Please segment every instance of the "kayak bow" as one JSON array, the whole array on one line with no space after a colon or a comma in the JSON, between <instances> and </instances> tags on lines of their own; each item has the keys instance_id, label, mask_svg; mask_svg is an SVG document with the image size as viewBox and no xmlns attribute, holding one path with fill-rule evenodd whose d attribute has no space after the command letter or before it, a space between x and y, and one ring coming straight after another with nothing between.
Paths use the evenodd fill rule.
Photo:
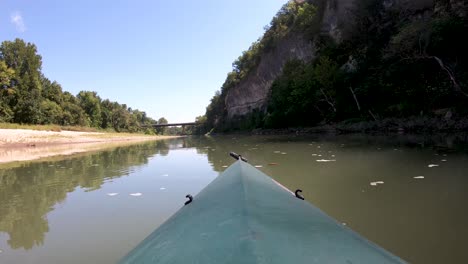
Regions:
<instances>
[{"instance_id":1,"label":"kayak bow","mask_svg":"<svg viewBox=\"0 0 468 264\"><path fill-rule=\"evenodd\" d=\"M214 263L218 264L225 263L313 263L374 264L407 263L347 228L308 202L297 198L288 190L254 167L239 159L192 199L193 201L182 208L144 240L118 263L122 264L133 263L143 264L148 263Z\"/></svg>"}]
</instances>

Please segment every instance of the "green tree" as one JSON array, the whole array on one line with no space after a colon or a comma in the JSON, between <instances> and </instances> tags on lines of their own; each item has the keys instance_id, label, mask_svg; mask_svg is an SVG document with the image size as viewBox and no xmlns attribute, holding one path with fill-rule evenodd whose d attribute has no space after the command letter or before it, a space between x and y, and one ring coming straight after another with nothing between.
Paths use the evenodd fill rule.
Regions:
<instances>
[{"instance_id":1,"label":"green tree","mask_svg":"<svg viewBox=\"0 0 468 264\"><path fill-rule=\"evenodd\" d=\"M118 132L124 131L128 130L130 118L130 115L125 104L121 105L114 101L113 105L112 116L113 128Z\"/></svg>"},{"instance_id":2,"label":"green tree","mask_svg":"<svg viewBox=\"0 0 468 264\"><path fill-rule=\"evenodd\" d=\"M157 129L156 127L157 134L162 135L165 133L166 129L166 127L158 127ZM162 117L158 119L157 124L163 125L161 124L168 124L168 120L163 117Z\"/></svg>"},{"instance_id":3,"label":"green tree","mask_svg":"<svg viewBox=\"0 0 468 264\"><path fill-rule=\"evenodd\" d=\"M43 118L43 114L40 110L40 103L42 99L41 92L42 87L41 82L41 72L42 60L41 56L37 54L37 49L35 45L31 43L26 43L20 39L15 39L15 41L3 41L0 47L0 60L4 62L8 68L14 70L14 76L11 80L11 87L15 92L15 98L10 99L10 106L14 113L14 117L13 120L18 123L40 123Z\"/></svg>"},{"instance_id":4,"label":"green tree","mask_svg":"<svg viewBox=\"0 0 468 264\"><path fill-rule=\"evenodd\" d=\"M9 68L5 62L6 61L0 60L0 89L6 89L10 87L11 85L11 83L15 75L15 71L11 68Z\"/></svg>"},{"instance_id":5,"label":"green tree","mask_svg":"<svg viewBox=\"0 0 468 264\"><path fill-rule=\"evenodd\" d=\"M11 84L14 77L15 73L13 69L7 67L6 63L2 60L0 60L0 122L8 122L13 119L14 113L10 106L10 101L14 98L15 90L11 89Z\"/></svg>"},{"instance_id":6,"label":"green tree","mask_svg":"<svg viewBox=\"0 0 468 264\"><path fill-rule=\"evenodd\" d=\"M61 85L55 81L53 82L52 82L44 76L42 76L42 93L41 93L44 99L47 99L54 102L58 104L61 104L63 99L63 91Z\"/></svg>"},{"instance_id":7,"label":"green tree","mask_svg":"<svg viewBox=\"0 0 468 264\"><path fill-rule=\"evenodd\" d=\"M63 92L62 104L61 106L63 110L63 116L62 120L60 124L63 125L70 125L75 126L73 125L84 126L89 126L89 119L83 109L79 105L76 97L72 95L72 94L68 92Z\"/></svg>"},{"instance_id":8,"label":"green tree","mask_svg":"<svg viewBox=\"0 0 468 264\"><path fill-rule=\"evenodd\" d=\"M312 71L312 76L316 82L318 87L318 91L324 100L336 114L337 111L335 99L336 95L336 84L339 74L339 69L337 63L331 60L329 57L324 56L319 58L317 63Z\"/></svg>"},{"instance_id":9,"label":"green tree","mask_svg":"<svg viewBox=\"0 0 468 264\"><path fill-rule=\"evenodd\" d=\"M77 96L78 102L81 107L89 118L89 122L92 127L101 127L102 118L101 113L101 99L97 94L96 92L92 91L80 91Z\"/></svg>"}]
</instances>

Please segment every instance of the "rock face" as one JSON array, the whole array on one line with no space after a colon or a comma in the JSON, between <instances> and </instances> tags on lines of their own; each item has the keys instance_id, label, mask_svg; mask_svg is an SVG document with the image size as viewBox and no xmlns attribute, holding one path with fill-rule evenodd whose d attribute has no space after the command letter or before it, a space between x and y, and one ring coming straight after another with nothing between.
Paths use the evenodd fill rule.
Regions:
<instances>
[{"instance_id":1,"label":"rock face","mask_svg":"<svg viewBox=\"0 0 468 264\"><path fill-rule=\"evenodd\" d=\"M263 109L265 105L272 82L281 74L283 66L288 60L297 59L305 61L311 61L314 57L315 51L311 41L300 35L294 34L290 34L281 40L273 50L268 53L263 55L257 68L241 82L227 93L225 101L229 119L235 116L241 116L249 113L255 109Z\"/></svg>"},{"instance_id":2,"label":"rock face","mask_svg":"<svg viewBox=\"0 0 468 264\"><path fill-rule=\"evenodd\" d=\"M243 116L250 113L254 110L265 110L271 86L274 80L281 75L284 64L288 61L293 59L297 59L307 62L314 60L317 51L312 40L297 32L291 32L281 39L273 50L263 55L257 67L243 80L236 86L231 88L227 93L225 100L225 104L229 119L238 116ZM343 38L343 31L353 23L351 11L358 2L363 0L308 0L312 3L324 3L320 28L321 34L328 35L339 43ZM436 0L382 0L386 9L404 9L408 11L414 11L432 9ZM464 0L447 0L453 5L464 5Z\"/></svg>"}]
</instances>

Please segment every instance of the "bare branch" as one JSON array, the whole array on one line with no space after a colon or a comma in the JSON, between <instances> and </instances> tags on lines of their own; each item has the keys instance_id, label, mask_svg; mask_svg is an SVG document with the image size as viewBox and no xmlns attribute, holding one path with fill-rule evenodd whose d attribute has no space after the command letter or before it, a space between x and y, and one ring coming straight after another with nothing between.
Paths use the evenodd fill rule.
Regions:
<instances>
[{"instance_id":1,"label":"bare branch","mask_svg":"<svg viewBox=\"0 0 468 264\"><path fill-rule=\"evenodd\" d=\"M361 108L357 98L352 88L353 87L349 87L350 90L353 96L357 106L358 110L361 111Z\"/></svg>"},{"instance_id":2,"label":"bare branch","mask_svg":"<svg viewBox=\"0 0 468 264\"><path fill-rule=\"evenodd\" d=\"M322 88L320 88L320 90L325 99L325 100L332 108L335 113L337 112L335 105L333 104L326 94Z\"/></svg>"},{"instance_id":3,"label":"bare branch","mask_svg":"<svg viewBox=\"0 0 468 264\"><path fill-rule=\"evenodd\" d=\"M371 110L368 111L371 116L372 116L375 121L377 121L377 119L375 115L373 114Z\"/></svg>"},{"instance_id":4,"label":"bare branch","mask_svg":"<svg viewBox=\"0 0 468 264\"><path fill-rule=\"evenodd\" d=\"M442 60L436 56L428 56L428 58L432 58L432 59L436 60L440 67L447 73L449 77L452 82L453 86L455 90L456 91L462 94L467 97L468 97L468 94L463 91L461 87L456 80L454 74L448 66L444 64Z\"/></svg>"}]
</instances>

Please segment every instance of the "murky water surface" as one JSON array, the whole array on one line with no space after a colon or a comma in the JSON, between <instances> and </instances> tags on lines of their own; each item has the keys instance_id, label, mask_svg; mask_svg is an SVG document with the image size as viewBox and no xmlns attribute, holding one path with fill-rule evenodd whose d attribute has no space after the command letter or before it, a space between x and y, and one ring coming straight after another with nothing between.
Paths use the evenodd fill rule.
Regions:
<instances>
[{"instance_id":1,"label":"murky water surface","mask_svg":"<svg viewBox=\"0 0 468 264\"><path fill-rule=\"evenodd\" d=\"M67 158L57 161L33 162L15 166L0 167L0 264L114 263L181 207L188 193L195 195L229 165L234 161L226 153L233 151L243 154L254 165L290 189L301 188L307 200L369 239L412 263L464 263L468 258L468 151L459 138L441 137L432 138L401 136L353 136L311 136L305 137L283 136L235 136L188 138L149 143Z\"/></svg>"}]
</instances>

